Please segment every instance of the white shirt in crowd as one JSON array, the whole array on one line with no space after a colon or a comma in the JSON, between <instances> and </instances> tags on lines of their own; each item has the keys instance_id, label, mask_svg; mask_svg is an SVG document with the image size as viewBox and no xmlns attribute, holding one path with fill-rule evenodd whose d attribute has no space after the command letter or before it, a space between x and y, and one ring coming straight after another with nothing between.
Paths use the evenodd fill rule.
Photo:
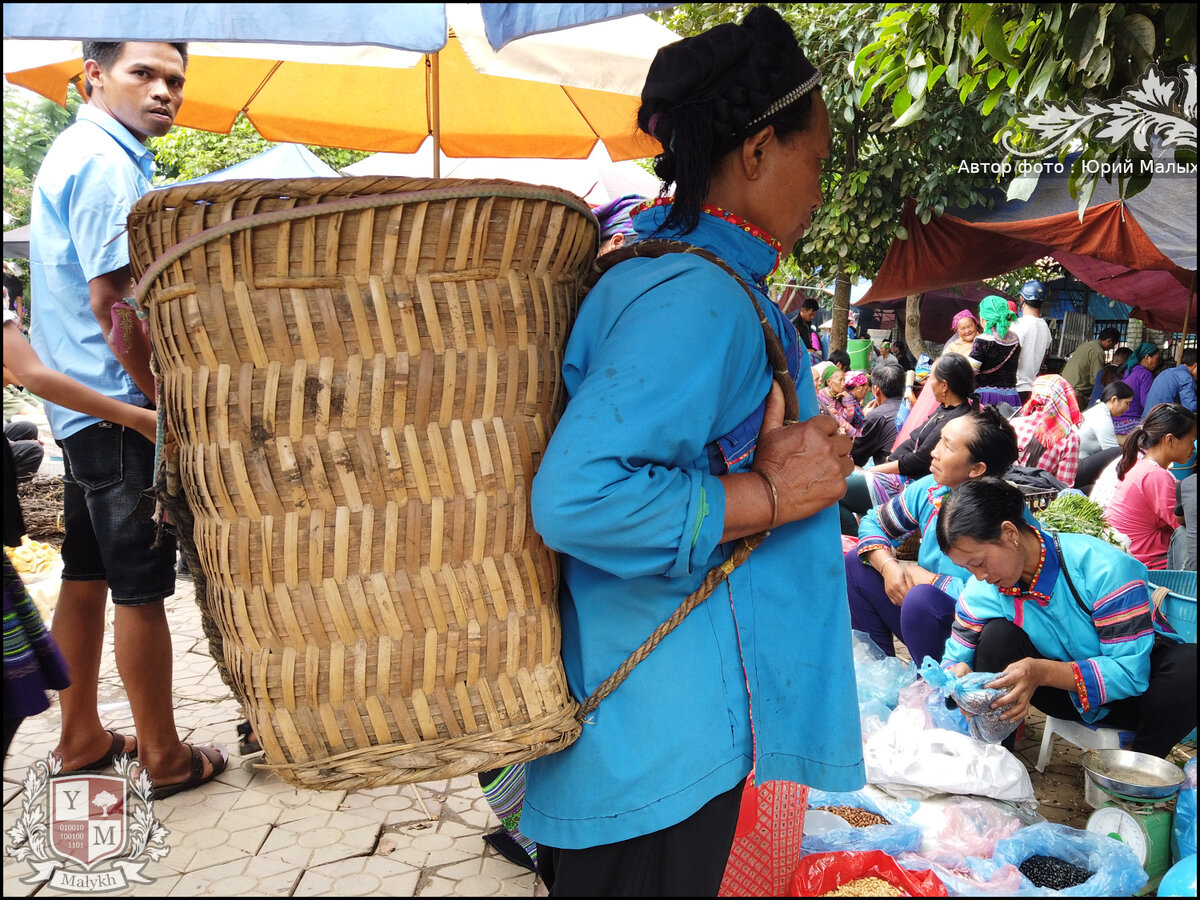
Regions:
<instances>
[{"instance_id":1,"label":"white shirt in crowd","mask_svg":"<svg viewBox=\"0 0 1200 900\"><path fill-rule=\"evenodd\" d=\"M1084 411L1079 429L1080 437L1079 459L1081 461L1098 452L1120 446L1113 425L1111 410L1105 402L1097 402Z\"/></svg>"},{"instance_id":2,"label":"white shirt in crowd","mask_svg":"<svg viewBox=\"0 0 1200 900\"><path fill-rule=\"evenodd\" d=\"M1012 325L1011 329L1019 337L1021 349L1016 375L1016 391L1021 392L1031 392L1034 380L1038 377L1043 360L1051 342L1051 332L1045 320L1039 316L1027 315L1022 314Z\"/></svg>"}]
</instances>

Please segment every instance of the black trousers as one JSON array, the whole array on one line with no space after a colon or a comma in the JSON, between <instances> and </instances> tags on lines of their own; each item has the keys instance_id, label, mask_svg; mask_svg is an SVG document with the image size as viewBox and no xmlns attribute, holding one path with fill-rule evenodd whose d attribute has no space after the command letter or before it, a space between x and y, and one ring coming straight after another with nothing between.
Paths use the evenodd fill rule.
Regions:
<instances>
[{"instance_id":1,"label":"black trousers","mask_svg":"<svg viewBox=\"0 0 1200 900\"><path fill-rule=\"evenodd\" d=\"M584 896L597 897L717 897L735 834L744 784L744 778L734 788L712 799L688 819L662 830L620 842L575 850L538 845L538 870L552 897Z\"/></svg>"},{"instance_id":2,"label":"black trousers","mask_svg":"<svg viewBox=\"0 0 1200 900\"><path fill-rule=\"evenodd\" d=\"M1096 724L1135 732L1132 750L1165 758L1176 744L1197 726L1197 661L1196 644L1177 644L1157 636L1151 653L1149 683L1145 692L1139 696L1112 701L1107 704L1108 715ZM975 655L975 671L1000 672L1011 663L1024 658L1047 658L1038 652L1025 632L1006 619L991 619L984 626ZM1031 702L1041 712L1057 718L1080 722L1082 718L1066 690L1042 686L1035 690ZM1004 744L1010 748L1013 735Z\"/></svg>"},{"instance_id":3,"label":"black trousers","mask_svg":"<svg viewBox=\"0 0 1200 900\"><path fill-rule=\"evenodd\" d=\"M861 516L870 511L873 505L871 494L866 477L856 477L847 479L847 493L839 502L839 514L842 534L857 537L858 533L858 523L856 515Z\"/></svg>"}]
</instances>

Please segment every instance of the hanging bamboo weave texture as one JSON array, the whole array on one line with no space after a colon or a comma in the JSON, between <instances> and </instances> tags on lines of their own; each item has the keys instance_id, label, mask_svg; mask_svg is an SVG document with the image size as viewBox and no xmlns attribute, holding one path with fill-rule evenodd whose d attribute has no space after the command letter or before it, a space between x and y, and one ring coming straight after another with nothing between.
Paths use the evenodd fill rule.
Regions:
<instances>
[{"instance_id":1,"label":"hanging bamboo weave texture","mask_svg":"<svg viewBox=\"0 0 1200 900\"><path fill-rule=\"evenodd\" d=\"M130 242L140 305L148 314L155 364L193 534L180 536L198 558L206 588L200 602L223 672L244 703L271 766L294 786L347 789L447 778L525 761L565 747L579 734L560 659L556 560L531 527L529 486L562 405L561 355L597 245L597 225L583 201L567 192L512 183L368 178L211 183L151 192L130 211Z\"/></svg>"}]
</instances>

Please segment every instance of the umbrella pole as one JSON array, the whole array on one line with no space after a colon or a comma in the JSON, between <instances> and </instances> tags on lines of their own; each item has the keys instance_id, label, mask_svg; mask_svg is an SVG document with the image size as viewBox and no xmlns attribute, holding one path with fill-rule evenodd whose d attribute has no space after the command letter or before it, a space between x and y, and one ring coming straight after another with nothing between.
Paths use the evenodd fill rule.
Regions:
<instances>
[{"instance_id":1,"label":"umbrella pole","mask_svg":"<svg viewBox=\"0 0 1200 900\"><path fill-rule=\"evenodd\" d=\"M426 56L430 64L431 87L430 100L433 146L433 178L440 179L440 86L439 53L435 52Z\"/></svg>"},{"instance_id":2,"label":"umbrella pole","mask_svg":"<svg viewBox=\"0 0 1200 900\"><path fill-rule=\"evenodd\" d=\"M1192 283L1188 302L1185 308L1182 332L1182 338L1176 350L1176 365L1181 364L1183 350L1187 339L1188 320L1191 307L1196 298L1196 273L1192 272Z\"/></svg>"}]
</instances>

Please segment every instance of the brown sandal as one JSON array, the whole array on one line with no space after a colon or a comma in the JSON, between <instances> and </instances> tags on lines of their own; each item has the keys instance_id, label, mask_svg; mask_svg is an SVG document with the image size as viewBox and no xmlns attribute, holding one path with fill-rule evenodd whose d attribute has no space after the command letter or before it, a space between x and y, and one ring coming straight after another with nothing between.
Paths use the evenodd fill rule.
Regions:
<instances>
[{"instance_id":1,"label":"brown sandal","mask_svg":"<svg viewBox=\"0 0 1200 900\"><path fill-rule=\"evenodd\" d=\"M155 800L162 799L211 781L224 772L228 761L228 751L221 745L204 746L188 745L192 755L192 769L190 777L182 782L153 787L153 796ZM203 775L205 758L212 764L213 770L207 777Z\"/></svg>"},{"instance_id":2,"label":"brown sandal","mask_svg":"<svg viewBox=\"0 0 1200 900\"><path fill-rule=\"evenodd\" d=\"M66 775L82 772L93 772L100 771L112 765L117 757L126 753L125 747L127 739L125 735L112 730L105 729L112 739L109 751L93 762L61 774ZM128 752L130 758L137 758L137 746L135 738L134 749Z\"/></svg>"}]
</instances>

